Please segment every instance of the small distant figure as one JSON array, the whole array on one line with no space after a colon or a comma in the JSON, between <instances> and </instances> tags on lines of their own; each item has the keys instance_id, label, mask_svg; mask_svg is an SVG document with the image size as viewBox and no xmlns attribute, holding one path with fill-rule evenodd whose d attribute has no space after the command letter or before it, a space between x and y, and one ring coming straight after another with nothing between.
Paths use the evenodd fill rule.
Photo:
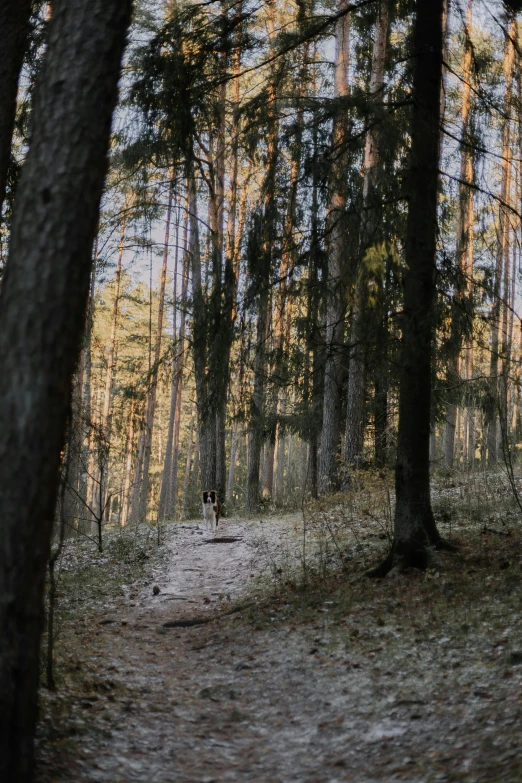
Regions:
<instances>
[{"instance_id":1,"label":"small distant figure","mask_svg":"<svg viewBox=\"0 0 522 783\"><path fill-rule=\"evenodd\" d=\"M220 514L220 504L215 490L202 492L203 506L203 514L205 529L210 531L214 534L218 525Z\"/></svg>"}]
</instances>

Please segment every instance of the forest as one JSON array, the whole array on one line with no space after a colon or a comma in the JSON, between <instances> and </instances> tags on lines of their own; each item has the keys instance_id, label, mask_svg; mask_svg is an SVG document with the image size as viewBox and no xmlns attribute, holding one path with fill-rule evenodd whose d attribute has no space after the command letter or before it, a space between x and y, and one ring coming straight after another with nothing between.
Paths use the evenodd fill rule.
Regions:
<instances>
[{"instance_id":1,"label":"forest","mask_svg":"<svg viewBox=\"0 0 522 783\"><path fill-rule=\"evenodd\" d=\"M522 591L522 0L49 0L0 0L0 582L0 779L9 783L289 781L517 782L521 779ZM212 489L220 500L220 520L209 536L201 494Z\"/></svg>"}]
</instances>

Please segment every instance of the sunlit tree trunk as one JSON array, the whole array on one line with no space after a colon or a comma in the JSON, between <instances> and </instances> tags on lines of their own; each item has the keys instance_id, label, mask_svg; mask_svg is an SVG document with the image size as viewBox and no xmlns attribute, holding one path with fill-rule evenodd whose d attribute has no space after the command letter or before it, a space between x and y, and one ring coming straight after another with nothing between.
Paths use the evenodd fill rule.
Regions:
<instances>
[{"instance_id":1,"label":"sunlit tree trunk","mask_svg":"<svg viewBox=\"0 0 522 783\"><path fill-rule=\"evenodd\" d=\"M188 274L189 258L187 252L184 259L181 304L181 321L179 333L179 344L176 365L173 369L176 376L174 409L174 424L172 454L170 469L170 478L168 484L169 489L167 497L167 518L175 518L178 493L178 468L182 394L183 386L183 374L185 365L186 347L185 335L186 331L186 309L188 282Z\"/></svg>"},{"instance_id":2,"label":"sunlit tree trunk","mask_svg":"<svg viewBox=\"0 0 522 783\"><path fill-rule=\"evenodd\" d=\"M516 35L516 24L513 18L509 24L506 40L503 64L503 71L505 82L504 113L501 174L500 203L499 210L497 252L492 296L490 345L491 351L489 375L488 409L487 413L488 427L487 440L488 466L495 467L498 456L498 438L499 420L498 415L499 393L499 359L502 277L506 257L509 256L509 211L511 176L511 125L510 116L512 100L512 87L514 56L514 42Z\"/></svg>"},{"instance_id":3,"label":"sunlit tree trunk","mask_svg":"<svg viewBox=\"0 0 522 783\"><path fill-rule=\"evenodd\" d=\"M33 134L17 193L9 255L0 295L0 506L2 513L0 552L0 780L27 783L33 779L33 742L37 713L37 694L41 636L44 618L43 594L58 487L60 461L71 398L71 384L80 351L88 297L93 243L96 232L98 211L106 170L111 123L131 3L120 0L55 0L46 55L33 107Z\"/></svg>"},{"instance_id":4,"label":"sunlit tree trunk","mask_svg":"<svg viewBox=\"0 0 522 783\"><path fill-rule=\"evenodd\" d=\"M194 448L194 458L192 474L192 486L196 489L196 493L199 498L199 488L202 483L201 481L200 454L200 440L199 433L197 430L196 433Z\"/></svg>"},{"instance_id":5,"label":"sunlit tree trunk","mask_svg":"<svg viewBox=\"0 0 522 783\"><path fill-rule=\"evenodd\" d=\"M145 434L143 417L141 413L140 418L140 427L138 441L136 458L134 467L132 485L131 487L132 491L131 496L129 517L133 525L139 525L140 494L143 466L145 442Z\"/></svg>"},{"instance_id":6,"label":"sunlit tree trunk","mask_svg":"<svg viewBox=\"0 0 522 783\"><path fill-rule=\"evenodd\" d=\"M233 500L235 469L238 456L240 441L238 436L239 426L238 422L236 419L233 425L231 443L229 468L227 482L227 489L226 496L227 504L230 505Z\"/></svg>"},{"instance_id":7,"label":"sunlit tree trunk","mask_svg":"<svg viewBox=\"0 0 522 783\"><path fill-rule=\"evenodd\" d=\"M135 397L133 396L131 400L131 404L129 416L127 436L127 445L124 468L124 476L122 488L121 508L120 517L120 524L122 527L126 526L128 520L130 496L132 468L132 458L134 447L135 404Z\"/></svg>"},{"instance_id":8,"label":"sunlit tree trunk","mask_svg":"<svg viewBox=\"0 0 522 783\"><path fill-rule=\"evenodd\" d=\"M161 356L161 347L163 331L165 292L170 230L172 214L174 181L175 172L172 166L170 177L169 192L164 243L163 260L160 279L159 293L158 314L155 343L153 362L147 399L143 433L143 465L139 491L138 521L141 523L146 521L149 487L149 474L156 406L159 365Z\"/></svg>"},{"instance_id":9,"label":"sunlit tree trunk","mask_svg":"<svg viewBox=\"0 0 522 783\"><path fill-rule=\"evenodd\" d=\"M194 416L191 417L187 447L186 461L184 479L182 494L181 513L181 518L185 519L187 515L187 505L192 459L193 438L194 426Z\"/></svg>"},{"instance_id":10,"label":"sunlit tree trunk","mask_svg":"<svg viewBox=\"0 0 522 783\"><path fill-rule=\"evenodd\" d=\"M343 110L335 115L332 136L332 158L330 180L327 228L328 244L328 259L326 305L326 360L324 374L324 389L319 484L320 492L324 493L337 486L339 470L341 427L341 358L344 347L344 327L345 299L343 283L344 249L344 216L347 194L347 173L348 161L347 144L349 129L347 111ZM336 99L348 97L349 91L348 79L350 14L345 13L337 22L335 34L336 40L336 55L334 79L334 95ZM348 0L338 0L338 11L346 7Z\"/></svg>"},{"instance_id":11,"label":"sunlit tree trunk","mask_svg":"<svg viewBox=\"0 0 522 783\"><path fill-rule=\"evenodd\" d=\"M114 284L115 288L109 347L105 380L104 397L100 428L100 448L101 452L99 460L97 481L101 498L101 508L105 509L108 484L109 458L111 441L112 395L116 362L116 338L119 314L122 265L125 237L125 216L121 222L117 265Z\"/></svg>"},{"instance_id":12,"label":"sunlit tree trunk","mask_svg":"<svg viewBox=\"0 0 522 783\"><path fill-rule=\"evenodd\" d=\"M184 251L182 277L181 314L181 321L178 334L177 320L178 302L179 253L179 217L176 225L175 254L173 296L173 315L172 368L170 408L166 447L162 474L160 495L158 509L158 516L160 520L174 518L177 492L177 447L176 434L179 430L182 378L184 355L184 346L186 307L186 295L188 283L188 267L189 263L187 239L188 235L188 195L186 199L183 244Z\"/></svg>"}]
</instances>

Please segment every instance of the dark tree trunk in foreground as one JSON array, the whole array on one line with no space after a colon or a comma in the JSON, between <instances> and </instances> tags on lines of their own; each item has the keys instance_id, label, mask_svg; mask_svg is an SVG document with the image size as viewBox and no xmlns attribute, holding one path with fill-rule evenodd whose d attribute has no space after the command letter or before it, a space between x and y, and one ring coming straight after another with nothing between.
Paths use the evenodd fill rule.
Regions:
<instances>
[{"instance_id":1,"label":"dark tree trunk in foreground","mask_svg":"<svg viewBox=\"0 0 522 783\"><path fill-rule=\"evenodd\" d=\"M430 491L429 452L431 396L431 362L433 335L433 308L435 293L438 176L443 33L443 0L433 0L429 3L418 0L413 41L415 64L413 88L413 107L408 220L405 251L404 306L402 329L401 364L396 479L396 508L392 549L384 563L372 573L382 577L395 565L425 567L429 563L429 545L441 546L443 542L436 527L431 506Z\"/></svg>"},{"instance_id":2,"label":"dark tree trunk in foreground","mask_svg":"<svg viewBox=\"0 0 522 783\"><path fill-rule=\"evenodd\" d=\"M30 14L32 5L31 0L0 0L0 156L0 215L5 196L11 149L12 136L15 122L18 83L26 49Z\"/></svg>"},{"instance_id":3,"label":"dark tree trunk in foreground","mask_svg":"<svg viewBox=\"0 0 522 783\"><path fill-rule=\"evenodd\" d=\"M71 394L71 381L79 353L89 287L91 254L105 172L112 114L116 99L120 64L131 7L131 0L54 0L48 50L33 113L33 140L19 185L12 227L11 246L0 297L0 507L2 511L2 536L0 542L0 779L7 782L26 783L32 779L34 733L36 717L39 654L43 617L44 580L56 501L60 461Z\"/></svg>"}]
</instances>

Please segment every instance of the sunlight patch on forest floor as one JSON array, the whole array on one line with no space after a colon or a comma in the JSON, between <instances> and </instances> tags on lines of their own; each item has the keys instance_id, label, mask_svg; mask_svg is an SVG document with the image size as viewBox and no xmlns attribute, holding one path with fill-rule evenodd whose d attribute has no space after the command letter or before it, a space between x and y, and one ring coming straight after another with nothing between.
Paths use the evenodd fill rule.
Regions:
<instances>
[{"instance_id":1,"label":"sunlight patch on forest floor","mask_svg":"<svg viewBox=\"0 0 522 783\"><path fill-rule=\"evenodd\" d=\"M361 577L367 567L381 556L386 543L382 517L373 519L378 503L361 490L347 526L346 507L326 503L305 515L307 534L303 536L302 515L225 522L220 535L238 537L238 542L208 545L197 523L168 524L159 550L143 531L137 545L123 544L111 533L105 555L95 555L79 543L69 544L69 580L62 581L61 616L57 654L58 691L54 695L42 689L38 780L111 783L127 781L209 783L216 781L302 783L396 781L469 781L514 783L522 778L521 720L522 651L520 526L501 478L492 478L489 507L482 496L482 516L472 519L467 479L448 480L434 491L436 513L443 533L460 545L459 554L438 554L439 567L424 574L413 570L399 577L371 581ZM238 602L254 604L236 613L193 628L163 628L170 619L218 615Z\"/></svg>"}]
</instances>

